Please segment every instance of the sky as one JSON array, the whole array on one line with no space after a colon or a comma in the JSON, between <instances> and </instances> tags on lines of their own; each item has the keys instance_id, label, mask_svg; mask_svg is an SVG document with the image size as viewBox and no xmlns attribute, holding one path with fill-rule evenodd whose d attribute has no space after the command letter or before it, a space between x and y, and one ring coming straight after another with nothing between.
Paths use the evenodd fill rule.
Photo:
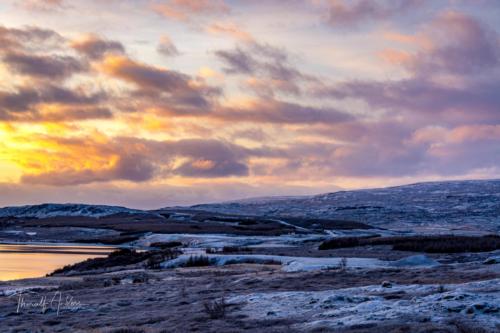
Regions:
<instances>
[{"instance_id":1,"label":"sky","mask_svg":"<svg viewBox=\"0 0 500 333\"><path fill-rule=\"evenodd\" d=\"M500 2L492 0L279 0L0 0L0 206L60 202L123 205L137 209L222 201L259 196L316 194L344 189L370 188L437 180L500 178Z\"/></svg>"}]
</instances>

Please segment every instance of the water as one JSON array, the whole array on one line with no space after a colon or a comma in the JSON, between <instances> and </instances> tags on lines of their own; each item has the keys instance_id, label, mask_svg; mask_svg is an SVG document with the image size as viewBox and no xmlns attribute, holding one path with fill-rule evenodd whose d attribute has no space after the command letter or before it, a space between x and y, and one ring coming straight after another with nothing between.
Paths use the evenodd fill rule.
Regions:
<instances>
[{"instance_id":1,"label":"water","mask_svg":"<svg viewBox=\"0 0 500 333\"><path fill-rule=\"evenodd\" d=\"M49 273L68 264L72 264L83 261L89 258L103 257L113 251L114 247L100 246L59 245L57 244L0 244L0 281L38 277L44 276Z\"/></svg>"}]
</instances>

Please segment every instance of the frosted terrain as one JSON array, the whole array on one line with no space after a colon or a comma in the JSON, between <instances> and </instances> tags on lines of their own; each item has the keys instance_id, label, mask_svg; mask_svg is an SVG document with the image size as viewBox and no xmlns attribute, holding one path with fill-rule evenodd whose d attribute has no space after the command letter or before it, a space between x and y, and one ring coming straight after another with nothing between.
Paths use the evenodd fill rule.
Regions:
<instances>
[{"instance_id":1,"label":"frosted terrain","mask_svg":"<svg viewBox=\"0 0 500 333\"><path fill-rule=\"evenodd\" d=\"M306 322L297 325L299 330L305 329L310 330L316 328L335 328L346 326L360 325L388 321L407 317L413 320L430 321L437 323L449 321L456 314L464 314L480 326L494 333L500 324L500 279L484 281L460 284L428 285L390 285L390 287L372 286L315 292L283 292L257 293L229 298L228 302L242 304L241 310L248 314L254 319L273 318L288 318L292 317L305 318ZM391 299L390 295L403 295L401 299Z\"/></svg>"}]
</instances>

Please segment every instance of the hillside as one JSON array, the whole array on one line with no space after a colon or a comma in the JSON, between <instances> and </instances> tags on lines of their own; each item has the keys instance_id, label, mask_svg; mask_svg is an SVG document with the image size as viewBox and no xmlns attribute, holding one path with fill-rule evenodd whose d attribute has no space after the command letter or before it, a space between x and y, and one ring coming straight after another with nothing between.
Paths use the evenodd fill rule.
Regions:
<instances>
[{"instance_id":1,"label":"hillside","mask_svg":"<svg viewBox=\"0 0 500 333\"><path fill-rule=\"evenodd\" d=\"M462 229L471 228L498 232L500 228L500 180L479 180L477 181L461 181L431 182L384 188L363 190L345 191L302 197L277 200L248 200L191 206L191 209L222 213L264 216L305 216L317 218L342 219L354 220L380 227L402 228L419 226L424 227L443 227L448 229L456 227Z\"/></svg>"}]
</instances>

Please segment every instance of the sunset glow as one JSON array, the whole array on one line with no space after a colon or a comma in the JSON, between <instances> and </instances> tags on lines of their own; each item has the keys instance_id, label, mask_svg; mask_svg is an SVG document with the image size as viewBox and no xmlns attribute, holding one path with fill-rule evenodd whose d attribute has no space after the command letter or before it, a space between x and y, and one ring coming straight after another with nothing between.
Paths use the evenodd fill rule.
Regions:
<instances>
[{"instance_id":1,"label":"sunset glow","mask_svg":"<svg viewBox=\"0 0 500 333\"><path fill-rule=\"evenodd\" d=\"M500 4L494 1L390 1L346 1L342 0L264 1L227 0L207 1L181 0L7 0L0 2L0 206L47 202L74 202L116 204L140 208L148 208L271 195L297 195L443 179L496 178L500 177Z\"/></svg>"}]
</instances>

